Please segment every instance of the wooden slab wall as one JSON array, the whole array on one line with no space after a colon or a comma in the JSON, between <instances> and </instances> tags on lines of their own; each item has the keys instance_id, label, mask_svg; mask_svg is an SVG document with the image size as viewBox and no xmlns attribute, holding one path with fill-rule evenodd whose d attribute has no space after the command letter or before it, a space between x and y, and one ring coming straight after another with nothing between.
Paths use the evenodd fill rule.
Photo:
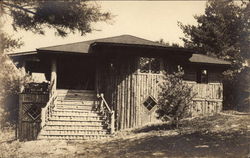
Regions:
<instances>
[{"instance_id":1,"label":"wooden slab wall","mask_svg":"<svg viewBox=\"0 0 250 158\"><path fill-rule=\"evenodd\" d=\"M195 116L208 115L219 112L222 110L223 102L223 87L221 74L222 72L217 71L213 69L208 69L208 82L207 84L197 83L196 80L196 69L199 69L199 67L195 67L194 69L186 69L184 78L189 85L193 87L193 93L196 93L196 95L193 102L193 106L190 108L190 112L191 116Z\"/></svg>"},{"instance_id":2,"label":"wooden slab wall","mask_svg":"<svg viewBox=\"0 0 250 158\"><path fill-rule=\"evenodd\" d=\"M157 106L150 110L147 109L143 104L144 102L149 96L155 99L157 102L160 89L159 84L161 83L163 75L161 74L139 73L138 68L138 58L133 57L124 57L111 60L102 60L97 68L98 72L98 83L100 92L104 93L105 98L111 107L116 113L116 130L125 129L134 127L138 127L146 124L160 121L155 117L157 116L155 112L157 108ZM222 91L223 87L217 72L211 72L209 76L209 84L196 84L196 75L195 71L190 73L187 70L187 80L193 87L194 92L198 93L194 101L193 107L189 109L193 116L218 112L222 109ZM171 62L165 61L162 67L173 68L173 64L166 65Z\"/></svg>"},{"instance_id":3,"label":"wooden slab wall","mask_svg":"<svg viewBox=\"0 0 250 158\"><path fill-rule=\"evenodd\" d=\"M40 109L44 106L45 106L48 100L48 95L46 94L33 94L23 93L19 94L19 116L18 133L18 137L20 141L36 140L38 134L40 131L40 126L41 120L39 115L37 118L33 118L29 113L30 108L34 107L34 106Z\"/></svg>"}]
</instances>

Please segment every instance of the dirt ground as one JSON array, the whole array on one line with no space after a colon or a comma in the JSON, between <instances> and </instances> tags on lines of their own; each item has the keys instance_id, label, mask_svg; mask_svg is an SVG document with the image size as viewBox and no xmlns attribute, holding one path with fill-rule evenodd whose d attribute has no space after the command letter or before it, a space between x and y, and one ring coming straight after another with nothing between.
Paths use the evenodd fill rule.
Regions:
<instances>
[{"instance_id":1,"label":"dirt ground","mask_svg":"<svg viewBox=\"0 0 250 158\"><path fill-rule=\"evenodd\" d=\"M226 112L212 116L183 120L178 130L172 129L170 125L166 123L164 124L151 125L136 129L119 132L112 137L104 140L96 141L49 141L43 140L24 142L13 140L13 132L4 132L0 133L0 158L72 158L115 158L119 157L124 158L152 158L157 157L161 158L176 157L220 157L245 158L250 157L250 115L234 112Z\"/></svg>"}]
</instances>

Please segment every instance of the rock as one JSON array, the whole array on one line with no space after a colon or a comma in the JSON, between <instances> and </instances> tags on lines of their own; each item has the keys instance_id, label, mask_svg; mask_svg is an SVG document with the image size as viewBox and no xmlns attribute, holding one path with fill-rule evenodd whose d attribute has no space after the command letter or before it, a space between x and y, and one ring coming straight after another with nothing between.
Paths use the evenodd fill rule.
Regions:
<instances>
[{"instance_id":1,"label":"rock","mask_svg":"<svg viewBox=\"0 0 250 158\"><path fill-rule=\"evenodd\" d=\"M199 145L195 146L195 148L209 148L209 146L207 145Z\"/></svg>"},{"instance_id":2,"label":"rock","mask_svg":"<svg viewBox=\"0 0 250 158\"><path fill-rule=\"evenodd\" d=\"M237 125L234 124L230 126L234 128L240 126L238 125Z\"/></svg>"}]
</instances>

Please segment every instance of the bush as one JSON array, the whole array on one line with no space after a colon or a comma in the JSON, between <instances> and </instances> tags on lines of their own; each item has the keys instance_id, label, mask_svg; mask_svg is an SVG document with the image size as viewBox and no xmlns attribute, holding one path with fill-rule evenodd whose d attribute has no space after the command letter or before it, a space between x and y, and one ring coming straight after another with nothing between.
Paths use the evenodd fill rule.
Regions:
<instances>
[{"instance_id":1,"label":"bush","mask_svg":"<svg viewBox=\"0 0 250 158\"><path fill-rule=\"evenodd\" d=\"M250 68L248 67L244 67L235 77L233 80L229 80L225 79L223 83L224 87L223 93L223 105L224 110L236 110L248 112L250 111Z\"/></svg>"},{"instance_id":2,"label":"bush","mask_svg":"<svg viewBox=\"0 0 250 158\"><path fill-rule=\"evenodd\" d=\"M25 86L24 85L31 80L31 77L26 74L15 66L8 56L3 54L0 54L0 128L2 128L8 126L13 125L16 123L18 115L18 93L21 85Z\"/></svg>"},{"instance_id":3,"label":"bush","mask_svg":"<svg viewBox=\"0 0 250 158\"><path fill-rule=\"evenodd\" d=\"M192 93L192 87L186 83L183 79L184 71L179 67L178 66L178 71L171 74L165 74L163 83L161 85L162 92L159 95L159 101L158 103L159 107L157 111L156 111L158 115L158 118L164 120L162 121L166 121L171 120L173 125L177 127L178 129L179 122L181 119L188 115L188 109L192 104L192 99L194 98L195 94Z\"/></svg>"}]
</instances>

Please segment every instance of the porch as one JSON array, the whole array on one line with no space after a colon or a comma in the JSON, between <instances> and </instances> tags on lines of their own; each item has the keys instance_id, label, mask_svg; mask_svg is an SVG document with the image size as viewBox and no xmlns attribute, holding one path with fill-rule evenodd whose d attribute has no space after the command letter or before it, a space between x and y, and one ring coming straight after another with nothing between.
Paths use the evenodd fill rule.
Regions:
<instances>
[{"instance_id":1,"label":"porch","mask_svg":"<svg viewBox=\"0 0 250 158\"><path fill-rule=\"evenodd\" d=\"M30 72L34 72L43 73L49 81L48 88L48 100L41 103L33 98L40 98L47 94L42 95L38 94L26 93L24 92L20 94L19 125L18 136L20 140L49 139L100 139L106 137L114 132L114 111L109 106L105 99L103 94L99 93L98 83L96 77L98 77L96 60L92 57L79 58L75 57L69 58L51 58L50 62L46 61L47 65L42 65L45 59L41 57L39 61L34 61L24 60L23 65L23 70ZM47 69L45 68L48 67L48 62L51 68ZM39 64L40 67L34 66ZM34 102L31 105L30 102Z\"/></svg>"}]
</instances>

